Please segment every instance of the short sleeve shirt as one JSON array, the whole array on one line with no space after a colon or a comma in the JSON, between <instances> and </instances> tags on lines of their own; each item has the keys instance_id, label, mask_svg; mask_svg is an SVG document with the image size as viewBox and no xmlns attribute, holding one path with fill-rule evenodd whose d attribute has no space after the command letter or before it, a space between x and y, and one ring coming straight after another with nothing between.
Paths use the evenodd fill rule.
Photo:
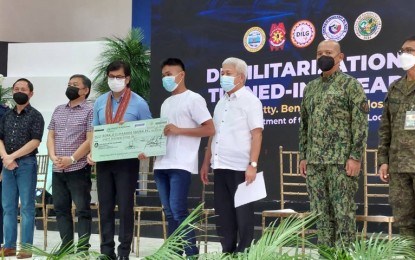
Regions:
<instances>
[{"instance_id":1,"label":"short sleeve shirt","mask_svg":"<svg viewBox=\"0 0 415 260\"><path fill-rule=\"evenodd\" d=\"M257 128L264 129L263 120L263 111L261 101L250 91L244 87L229 96L226 92L221 98L215 108L213 117L216 133L212 139L211 148L212 155L211 164L213 169L228 169L238 171L244 171L249 164L252 138L251 131Z\"/></svg>"},{"instance_id":2,"label":"short sleeve shirt","mask_svg":"<svg viewBox=\"0 0 415 260\"><path fill-rule=\"evenodd\" d=\"M78 148L86 141L87 132L92 132L93 106L86 101L84 102L76 106L72 107L68 104L64 104L57 107L54 112L50 123L48 129L54 131L55 156L72 156ZM87 164L86 157L81 157L76 164L71 165L65 169L65 172L70 172L82 169ZM53 172L60 172L60 170L53 166Z\"/></svg>"},{"instance_id":3,"label":"short sleeve shirt","mask_svg":"<svg viewBox=\"0 0 415 260\"><path fill-rule=\"evenodd\" d=\"M192 91L188 90L184 92L176 95L173 95L164 101L161 108L161 118L167 118L169 123L173 124L181 128L195 128L200 127L201 124L211 119L211 115L207 108L206 103L203 97ZM154 169L180 169L185 170L194 174L198 174L198 154L201 137L197 137L181 135L171 135L167 137L167 142L166 155L157 157L155 162Z\"/></svg>"},{"instance_id":4,"label":"short sleeve shirt","mask_svg":"<svg viewBox=\"0 0 415 260\"><path fill-rule=\"evenodd\" d=\"M29 104L18 114L16 107L14 109L7 111L5 115L1 118L0 125L0 138L4 143L7 154L10 154L20 149L27 143L32 140L37 140L41 141L42 139L44 128L44 121L43 117L39 111L38 111ZM33 150L33 151L26 155L35 155L39 152L37 148Z\"/></svg>"}]
</instances>

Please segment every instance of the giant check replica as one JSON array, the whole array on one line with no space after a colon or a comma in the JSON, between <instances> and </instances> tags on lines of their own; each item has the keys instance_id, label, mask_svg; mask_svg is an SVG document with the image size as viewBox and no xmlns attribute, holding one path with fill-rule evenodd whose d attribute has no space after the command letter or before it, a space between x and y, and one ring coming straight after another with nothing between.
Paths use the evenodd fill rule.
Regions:
<instances>
[{"instance_id":1,"label":"giant check replica","mask_svg":"<svg viewBox=\"0 0 415 260\"><path fill-rule=\"evenodd\" d=\"M137 158L140 153L143 153L147 156L151 156L166 155L166 137L163 132L165 127L167 124L167 119L161 118L156 119L152 119L126 122L122 124L111 124L95 126L93 131L92 154L92 159L97 162L104 161L116 160L133 158Z\"/></svg>"}]
</instances>

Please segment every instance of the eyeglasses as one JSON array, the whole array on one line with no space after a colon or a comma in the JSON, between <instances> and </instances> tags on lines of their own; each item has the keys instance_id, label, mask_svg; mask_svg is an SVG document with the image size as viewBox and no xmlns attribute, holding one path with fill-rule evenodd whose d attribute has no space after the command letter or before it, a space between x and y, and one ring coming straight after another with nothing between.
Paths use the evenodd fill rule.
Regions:
<instances>
[{"instance_id":1,"label":"eyeglasses","mask_svg":"<svg viewBox=\"0 0 415 260\"><path fill-rule=\"evenodd\" d=\"M415 52L415 50L411 48L407 48L403 49L399 49L398 51L398 54L401 55L404 53L406 53L410 54L414 52Z\"/></svg>"},{"instance_id":2,"label":"eyeglasses","mask_svg":"<svg viewBox=\"0 0 415 260\"><path fill-rule=\"evenodd\" d=\"M118 76L108 75L109 80L110 79L114 79L114 78L118 80L123 79L127 78L125 77L127 76Z\"/></svg>"}]
</instances>

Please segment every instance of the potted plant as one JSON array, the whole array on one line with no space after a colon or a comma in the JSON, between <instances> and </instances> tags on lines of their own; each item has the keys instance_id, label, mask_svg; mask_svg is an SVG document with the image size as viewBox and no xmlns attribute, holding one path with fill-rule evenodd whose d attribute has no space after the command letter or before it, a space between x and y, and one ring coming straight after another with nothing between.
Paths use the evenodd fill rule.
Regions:
<instances>
[{"instance_id":1,"label":"potted plant","mask_svg":"<svg viewBox=\"0 0 415 260\"><path fill-rule=\"evenodd\" d=\"M130 86L131 90L139 95L148 101L150 92L150 51L148 47L143 44L144 34L140 28L134 28L123 38L116 37L112 38L104 38L105 42L105 47L98 59L98 64L94 70L97 75L93 81L95 87L94 88L97 92L100 95L109 91L109 87L107 83L106 70L107 66L112 62L117 60L121 60L130 64L131 70L131 77Z\"/></svg>"},{"instance_id":2,"label":"potted plant","mask_svg":"<svg viewBox=\"0 0 415 260\"><path fill-rule=\"evenodd\" d=\"M10 107L10 108L14 106L14 102L11 95L12 91L12 87L7 88L3 88L3 83L5 78L1 73L0 75L0 105Z\"/></svg>"}]
</instances>

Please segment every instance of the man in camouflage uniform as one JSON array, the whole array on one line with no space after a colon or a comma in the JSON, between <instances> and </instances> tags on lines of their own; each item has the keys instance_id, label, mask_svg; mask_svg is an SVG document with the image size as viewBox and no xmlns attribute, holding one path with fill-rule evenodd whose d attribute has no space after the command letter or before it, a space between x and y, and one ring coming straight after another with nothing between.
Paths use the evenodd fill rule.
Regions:
<instances>
[{"instance_id":1,"label":"man in camouflage uniform","mask_svg":"<svg viewBox=\"0 0 415 260\"><path fill-rule=\"evenodd\" d=\"M379 172L381 180L389 183L390 202L396 222L399 227L400 234L415 237L415 129L415 121L411 118L415 113L415 80L415 36L405 40L399 53L402 68L407 71L406 75L392 83L389 88L388 93L384 102L384 109L379 130L379 141L378 160L380 167Z\"/></svg>"},{"instance_id":2,"label":"man in camouflage uniform","mask_svg":"<svg viewBox=\"0 0 415 260\"><path fill-rule=\"evenodd\" d=\"M300 173L307 179L307 187L310 198L311 210L319 215L317 224L318 232L318 243L329 247L346 245L355 240L356 225L355 218L356 205L354 199L355 194L358 188L358 178L361 168L361 158L367 138L368 124L367 114L369 110L366 96L360 83L354 78L341 72L339 68L344 56L338 43L331 40L324 40L317 47L317 63L322 72L320 77L312 81L306 86L301 106L300 145Z\"/></svg>"}]
</instances>

